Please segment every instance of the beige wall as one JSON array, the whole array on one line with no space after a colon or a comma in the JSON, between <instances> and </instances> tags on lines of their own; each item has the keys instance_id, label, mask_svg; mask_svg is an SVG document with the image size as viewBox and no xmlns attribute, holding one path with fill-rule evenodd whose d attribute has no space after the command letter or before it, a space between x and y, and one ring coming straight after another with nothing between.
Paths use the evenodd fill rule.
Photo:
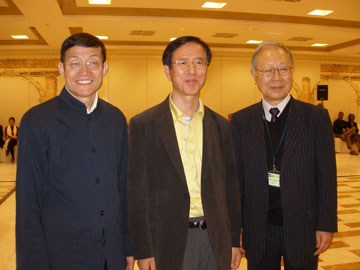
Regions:
<instances>
[{"instance_id":1,"label":"beige wall","mask_svg":"<svg viewBox=\"0 0 360 270\"><path fill-rule=\"evenodd\" d=\"M162 101L171 90L171 84L165 77L161 60L161 54L157 55L109 55L108 59L110 68L99 93L101 97L121 109L129 120L134 115ZM250 56L242 57L214 57L208 71L208 78L201 95L205 104L225 117L230 113L259 101L261 96L255 85L249 72L250 66ZM30 82L17 78L6 78L0 77L0 124L6 125L9 116L14 116L19 124L22 114L31 107L39 103L39 96L37 90ZM328 81L324 83L329 84L329 100L323 103L334 121L339 110L344 111L346 118L349 113L354 113L359 123L359 106L356 101L357 97L355 91L348 83L341 81ZM320 80L320 61L298 59L295 58L295 65L294 82L301 90L303 77L310 77L310 92ZM59 76L57 82L57 92L59 93L64 83L64 79ZM41 85L45 85L45 78L35 78ZM296 98L300 98L294 89L290 93ZM360 88L360 82L354 83ZM317 104L316 95L316 90L314 103ZM37 56L28 56L32 59Z\"/></svg>"}]
</instances>

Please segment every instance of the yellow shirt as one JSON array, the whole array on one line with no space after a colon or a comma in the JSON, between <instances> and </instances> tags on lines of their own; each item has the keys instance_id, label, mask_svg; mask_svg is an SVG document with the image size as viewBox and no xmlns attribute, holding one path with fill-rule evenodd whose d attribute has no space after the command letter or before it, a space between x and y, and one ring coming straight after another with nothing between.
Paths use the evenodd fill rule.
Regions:
<instances>
[{"instance_id":1,"label":"yellow shirt","mask_svg":"<svg viewBox=\"0 0 360 270\"><path fill-rule=\"evenodd\" d=\"M190 210L189 217L197 217L204 216L201 197L201 173L202 163L203 141L203 127L204 107L202 102L199 98L199 107L192 119L188 116L179 110L173 102L170 94L169 102L177 138L179 148L184 169L188 188L190 195Z\"/></svg>"}]
</instances>

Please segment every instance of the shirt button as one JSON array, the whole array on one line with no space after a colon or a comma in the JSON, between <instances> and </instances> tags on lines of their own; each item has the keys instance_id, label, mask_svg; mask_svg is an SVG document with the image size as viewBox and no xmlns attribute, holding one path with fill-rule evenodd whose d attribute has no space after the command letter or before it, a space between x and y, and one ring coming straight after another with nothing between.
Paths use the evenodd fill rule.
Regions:
<instances>
[{"instance_id":1,"label":"shirt button","mask_svg":"<svg viewBox=\"0 0 360 270\"><path fill-rule=\"evenodd\" d=\"M94 154L96 151L96 147L94 146L92 146L91 150Z\"/></svg>"},{"instance_id":2,"label":"shirt button","mask_svg":"<svg viewBox=\"0 0 360 270\"><path fill-rule=\"evenodd\" d=\"M96 183L99 184L100 183L100 179L98 178L96 178Z\"/></svg>"},{"instance_id":3,"label":"shirt button","mask_svg":"<svg viewBox=\"0 0 360 270\"><path fill-rule=\"evenodd\" d=\"M100 213L101 216L104 216L105 212L104 210L101 210Z\"/></svg>"}]
</instances>

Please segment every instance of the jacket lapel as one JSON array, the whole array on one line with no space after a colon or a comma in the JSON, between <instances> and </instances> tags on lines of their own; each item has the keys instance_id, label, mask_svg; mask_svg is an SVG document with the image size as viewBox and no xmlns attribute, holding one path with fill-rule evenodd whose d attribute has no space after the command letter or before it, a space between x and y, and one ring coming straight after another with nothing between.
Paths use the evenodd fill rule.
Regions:
<instances>
[{"instance_id":1,"label":"jacket lapel","mask_svg":"<svg viewBox=\"0 0 360 270\"><path fill-rule=\"evenodd\" d=\"M213 151L211 150L213 149L214 141L215 136L212 135L216 132L216 125L215 121L211 116L210 112L207 107L204 107L203 129L203 145L202 162L201 175L201 179L202 187L205 180L208 179L208 172L210 172L210 160L212 160Z\"/></svg>"},{"instance_id":2,"label":"jacket lapel","mask_svg":"<svg viewBox=\"0 0 360 270\"><path fill-rule=\"evenodd\" d=\"M160 104L158 110L158 117L156 122L160 137L165 149L169 156L169 158L173 164L178 174L187 187L185 175L182 162L177 140L175 129L170 109L168 97L165 101Z\"/></svg>"},{"instance_id":3,"label":"jacket lapel","mask_svg":"<svg viewBox=\"0 0 360 270\"><path fill-rule=\"evenodd\" d=\"M250 125L246 128L249 128L250 138L254 145L254 149L257 153L257 155L265 165L267 168L267 158L265 140L264 135L265 133L264 128L264 124L263 111L262 104L260 101L254 108L254 109L250 116L250 122L249 120Z\"/></svg>"},{"instance_id":4,"label":"jacket lapel","mask_svg":"<svg viewBox=\"0 0 360 270\"><path fill-rule=\"evenodd\" d=\"M282 162L281 166L283 170L286 165L287 161L297 143L299 138L300 137L302 132L305 128L304 114L300 107L299 108L300 103L296 100L292 98L290 106L289 124L287 132L284 143Z\"/></svg>"}]
</instances>

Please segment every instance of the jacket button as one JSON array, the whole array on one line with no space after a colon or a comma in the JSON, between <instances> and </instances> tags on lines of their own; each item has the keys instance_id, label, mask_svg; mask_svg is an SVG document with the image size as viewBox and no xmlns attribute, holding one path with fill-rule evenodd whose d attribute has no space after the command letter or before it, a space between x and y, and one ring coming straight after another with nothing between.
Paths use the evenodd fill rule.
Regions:
<instances>
[{"instance_id":1,"label":"jacket button","mask_svg":"<svg viewBox=\"0 0 360 270\"><path fill-rule=\"evenodd\" d=\"M104 216L105 212L104 210L101 210L100 213L101 216Z\"/></svg>"},{"instance_id":2,"label":"jacket button","mask_svg":"<svg viewBox=\"0 0 360 270\"><path fill-rule=\"evenodd\" d=\"M106 246L106 240L103 241L103 246Z\"/></svg>"},{"instance_id":3,"label":"jacket button","mask_svg":"<svg viewBox=\"0 0 360 270\"><path fill-rule=\"evenodd\" d=\"M264 219L266 222L267 218L267 213L264 213Z\"/></svg>"},{"instance_id":4,"label":"jacket button","mask_svg":"<svg viewBox=\"0 0 360 270\"><path fill-rule=\"evenodd\" d=\"M96 147L94 146L92 146L91 150L94 154L96 151Z\"/></svg>"},{"instance_id":5,"label":"jacket button","mask_svg":"<svg viewBox=\"0 0 360 270\"><path fill-rule=\"evenodd\" d=\"M99 184L100 183L100 179L98 178L96 178L96 183Z\"/></svg>"}]
</instances>

